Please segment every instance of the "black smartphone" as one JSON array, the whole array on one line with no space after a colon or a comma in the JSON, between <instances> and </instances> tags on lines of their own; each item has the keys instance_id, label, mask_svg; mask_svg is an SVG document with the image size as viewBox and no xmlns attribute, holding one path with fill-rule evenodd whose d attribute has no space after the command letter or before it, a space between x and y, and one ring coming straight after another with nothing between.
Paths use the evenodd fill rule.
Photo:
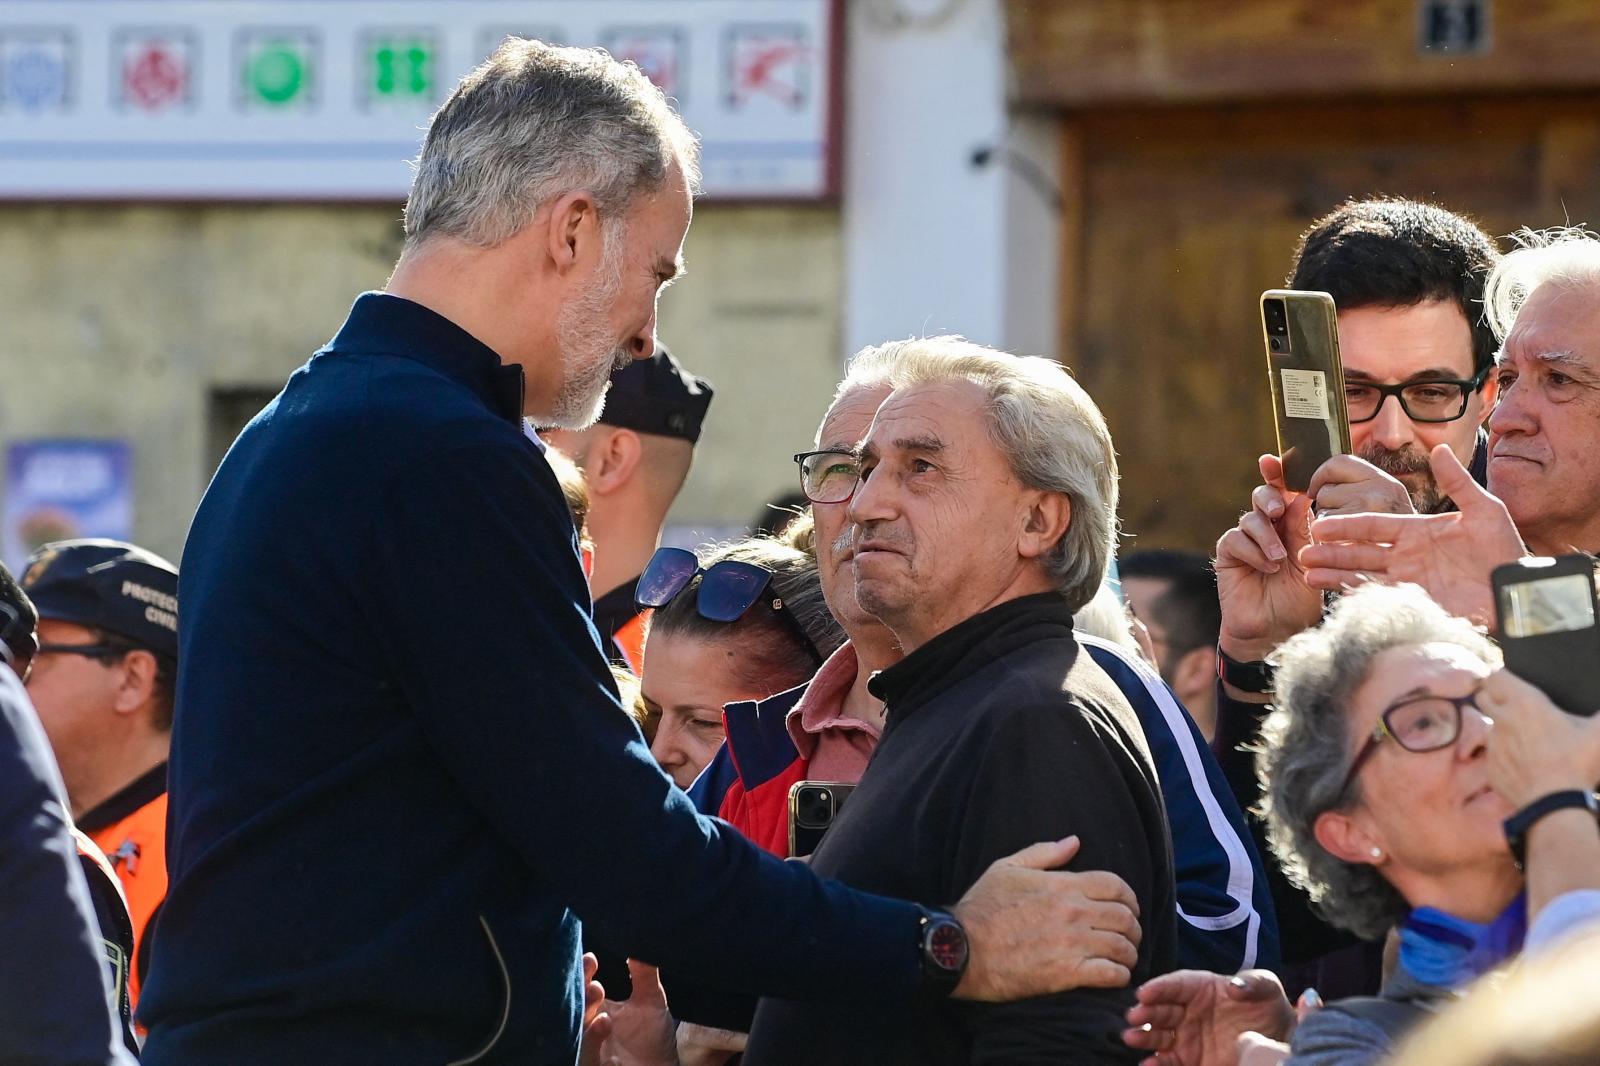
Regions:
<instances>
[{"instance_id":1,"label":"black smartphone","mask_svg":"<svg viewBox=\"0 0 1600 1066\"><path fill-rule=\"evenodd\" d=\"M788 803L788 836L790 857L808 856L815 850L824 835L837 818L843 804L855 787L854 783L815 781L800 781L791 786Z\"/></svg>"},{"instance_id":2,"label":"black smartphone","mask_svg":"<svg viewBox=\"0 0 1600 1066\"><path fill-rule=\"evenodd\" d=\"M1527 558L1495 568L1492 577L1497 616L1497 635L1508 670L1542 690L1557 705L1569 713L1588 716L1600 711L1600 629L1595 580L1595 558L1576 554L1552 558Z\"/></svg>"},{"instance_id":3,"label":"black smartphone","mask_svg":"<svg viewBox=\"0 0 1600 1066\"><path fill-rule=\"evenodd\" d=\"M1282 459L1285 485L1290 491L1305 492L1316 469L1334 455L1351 452L1350 431L1339 351L1335 303L1325 291L1269 290L1261 296L1261 312L1279 455Z\"/></svg>"}]
</instances>

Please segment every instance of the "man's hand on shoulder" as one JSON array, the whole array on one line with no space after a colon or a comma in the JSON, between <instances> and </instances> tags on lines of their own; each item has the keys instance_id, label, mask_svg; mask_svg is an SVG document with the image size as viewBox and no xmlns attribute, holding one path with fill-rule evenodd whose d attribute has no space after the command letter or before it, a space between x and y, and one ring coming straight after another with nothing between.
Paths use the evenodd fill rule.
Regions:
<instances>
[{"instance_id":1,"label":"man's hand on shoulder","mask_svg":"<svg viewBox=\"0 0 1600 1066\"><path fill-rule=\"evenodd\" d=\"M970 962L953 995L960 999L989 1002L1009 1001L1079 988L1113 988L1126 986L1137 959L1141 931L1138 921L1138 903L1131 888L1117 875L1102 871L1077 872L1060 870L1078 851L1078 837L1069 837L1061 841L1036 844L992 864L952 910L967 932Z\"/></svg>"},{"instance_id":2,"label":"man's hand on shoulder","mask_svg":"<svg viewBox=\"0 0 1600 1066\"><path fill-rule=\"evenodd\" d=\"M1440 445L1429 455L1439 488L1454 500L1460 511L1436 515L1358 514L1319 516L1310 528L1315 541L1298 554L1312 587L1337 591L1370 580L1417 583L1450 612L1482 623L1493 622L1493 604L1490 575L1494 567L1524 555L1522 540L1504 504L1475 483L1448 446Z\"/></svg>"}]
</instances>

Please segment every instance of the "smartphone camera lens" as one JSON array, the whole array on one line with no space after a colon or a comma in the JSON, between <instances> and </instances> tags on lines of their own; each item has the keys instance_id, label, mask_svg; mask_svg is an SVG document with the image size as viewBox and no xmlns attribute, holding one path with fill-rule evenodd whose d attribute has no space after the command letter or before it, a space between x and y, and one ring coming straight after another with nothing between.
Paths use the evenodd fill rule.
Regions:
<instances>
[{"instance_id":1,"label":"smartphone camera lens","mask_svg":"<svg viewBox=\"0 0 1600 1066\"><path fill-rule=\"evenodd\" d=\"M823 788L806 790L799 805L799 816L802 823L809 826L825 826L831 823L833 811L833 798L830 790Z\"/></svg>"},{"instance_id":2,"label":"smartphone camera lens","mask_svg":"<svg viewBox=\"0 0 1600 1066\"><path fill-rule=\"evenodd\" d=\"M1272 299L1263 302L1263 313L1267 334L1274 337L1287 337L1287 322L1285 305L1282 300Z\"/></svg>"},{"instance_id":3,"label":"smartphone camera lens","mask_svg":"<svg viewBox=\"0 0 1600 1066\"><path fill-rule=\"evenodd\" d=\"M1282 337L1274 336L1269 336L1269 346L1271 350L1276 353L1280 353L1286 350L1286 342Z\"/></svg>"}]
</instances>

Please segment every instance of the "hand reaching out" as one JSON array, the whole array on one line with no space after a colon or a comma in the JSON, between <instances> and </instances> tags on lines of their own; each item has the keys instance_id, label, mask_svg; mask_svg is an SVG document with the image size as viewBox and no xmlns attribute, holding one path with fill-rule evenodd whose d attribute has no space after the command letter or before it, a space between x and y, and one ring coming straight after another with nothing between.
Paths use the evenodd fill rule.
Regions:
<instances>
[{"instance_id":1,"label":"hand reaching out","mask_svg":"<svg viewBox=\"0 0 1600 1066\"><path fill-rule=\"evenodd\" d=\"M1141 1066L1230 1066L1239 1061L1241 1036L1252 1032L1272 1040L1286 1040L1295 1023L1295 1013L1275 975L1266 970L1249 970L1233 976L1195 970L1180 970L1151 979L1137 990L1137 1004L1126 1013L1130 1028L1124 1032L1124 1041L1132 1048L1152 1052Z\"/></svg>"}]
</instances>

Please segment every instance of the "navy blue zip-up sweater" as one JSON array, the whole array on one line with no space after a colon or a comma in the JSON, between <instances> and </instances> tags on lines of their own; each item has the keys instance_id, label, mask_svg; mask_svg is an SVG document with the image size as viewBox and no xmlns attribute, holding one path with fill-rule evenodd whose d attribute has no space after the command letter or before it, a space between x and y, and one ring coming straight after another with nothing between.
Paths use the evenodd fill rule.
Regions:
<instances>
[{"instance_id":1,"label":"navy blue zip-up sweater","mask_svg":"<svg viewBox=\"0 0 1600 1066\"><path fill-rule=\"evenodd\" d=\"M296 373L232 446L195 515L181 565L180 671L170 770L169 895L158 926L140 1016L151 1027L146 1064L573 1063L582 1001L578 915L602 920L631 954L712 980L790 996L907 999L917 990L916 906L851 891L762 853L723 824L701 817L656 766L618 701L593 624L572 526L553 473L520 428L522 373L454 324L417 304L383 294L363 294L336 338Z\"/></svg>"}]
</instances>

